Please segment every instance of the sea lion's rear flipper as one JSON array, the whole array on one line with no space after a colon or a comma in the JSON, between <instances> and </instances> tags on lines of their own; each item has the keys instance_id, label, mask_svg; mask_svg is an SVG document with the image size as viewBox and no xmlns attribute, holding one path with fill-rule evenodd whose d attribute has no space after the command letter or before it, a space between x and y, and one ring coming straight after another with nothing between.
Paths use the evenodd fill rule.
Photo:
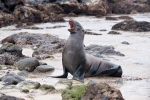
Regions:
<instances>
[{"instance_id":1,"label":"sea lion's rear flipper","mask_svg":"<svg viewBox=\"0 0 150 100\"><path fill-rule=\"evenodd\" d=\"M68 70L63 66L63 74L59 76L52 76L50 77L57 78L67 78L68 74Z\"/></svg>"},{"instance_id":2,"label":"sea lion's rear flipper","mask_svg":"<svg viewBox=\"0 0 150 100\"><path fill-rule=\"evenodd\" d=\"M84 69L83 65L80 65L73 75L73 79L78 80L76 81L84 82L84 78L85 72L84 74Z\"/></svg>"},{"instance_id":3,"label":"sea lion's rear flipper","mask_svg":"<svg viewBox=\"0 0 150 100\"><path fill-rule=\"evenodd\" d=\"M123 72L122 73L122 69L121 66L119 66L116 72L109 76L116 77L121 77Z\"/></svg>"}]
</instances>

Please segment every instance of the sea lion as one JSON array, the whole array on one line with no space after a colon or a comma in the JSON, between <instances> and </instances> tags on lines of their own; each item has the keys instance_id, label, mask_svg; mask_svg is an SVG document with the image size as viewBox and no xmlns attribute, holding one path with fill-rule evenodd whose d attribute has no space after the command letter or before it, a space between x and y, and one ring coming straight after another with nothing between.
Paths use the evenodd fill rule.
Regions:
<instances>
[{"instance_id":1,"label":"sea lion","mask_svg":"<svg viewBox=\"0 0 150 100\"><path fill-rule=\"evenodd\" d=\"M55 76L55 78L65 78L68 76L68 72L69 72L73 75L73 79L77 80L81 82L84 82L84 77L90 77L106 75L107 76L121 77L122 75L122 70L121 66L114 64L110 62L105 61L88 54L85 53L84 44L83 45L84 39L84 34L85 32L83 28L78 22L71 19L70 21L69 19L70 29L67 30L70 32L70 35L65 44L63 49L62 56L63 71L63 75L59 76Z\"/></svg>"}]
</instances>

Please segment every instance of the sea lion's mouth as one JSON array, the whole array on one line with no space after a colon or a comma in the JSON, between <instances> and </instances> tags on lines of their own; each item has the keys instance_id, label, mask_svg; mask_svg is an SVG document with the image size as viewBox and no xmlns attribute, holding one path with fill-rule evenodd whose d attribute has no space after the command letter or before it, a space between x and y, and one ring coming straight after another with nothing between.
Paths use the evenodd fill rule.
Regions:
<instances>
[{"instance_id":1,"label":"sea lion's mouth","mask_svg":"<svg viewBox=\"0 0 150 100\"><path fill-rule=\"evenodd\" d=\"M69 20L70 29L67 30L71 33L74 33L75 27L74 22L71 20Z\"/></svg>"}]
</instances>

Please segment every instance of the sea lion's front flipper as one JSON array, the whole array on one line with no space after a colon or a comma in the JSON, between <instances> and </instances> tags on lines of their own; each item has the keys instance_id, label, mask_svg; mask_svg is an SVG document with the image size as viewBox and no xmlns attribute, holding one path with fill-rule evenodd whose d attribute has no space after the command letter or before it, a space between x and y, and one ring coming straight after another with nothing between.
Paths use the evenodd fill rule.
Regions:
<instances>
[{"instance_id":1,"label":"sea lion's front flipper","mask_svg":"<svg viewBox=\"0 0 150 100\"><path fill-rule=\"evenodd\" d=\"M76 81L84 82L84 78L85 72L84 74L84 69L83 65L80 65L73 75L73 79L78 80Z\"/></svg>"},{"instance_id":2,"label":"sea lion's front flipper","mask_svg":"<svg viewBox=\"0 0 150 100\"><path fill-rule=\"evenodd\" d=\"M63 74L59 76L52 76L50 77L57 78L67 78L68 74L68 70L63 66Z\"/></svg>"}]
</instances>

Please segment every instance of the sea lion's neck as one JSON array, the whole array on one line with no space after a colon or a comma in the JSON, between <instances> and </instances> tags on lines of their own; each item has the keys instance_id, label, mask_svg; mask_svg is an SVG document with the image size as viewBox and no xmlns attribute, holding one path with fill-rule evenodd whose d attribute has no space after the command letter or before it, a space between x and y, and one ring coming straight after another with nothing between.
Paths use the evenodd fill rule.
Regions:
<instances>
[{"instance_id":1,"label":"sea lion's neck","mask_svg":"<svg viewBox=\"0 0 150 100\"><path fill-rule=\"evenodd\" d=\"M85 42L84 41L84 35L73 33L75 34L70 34L69 38L67 39L69 39L80 42L81 43Z\"/></svg>"}]
</instances>

